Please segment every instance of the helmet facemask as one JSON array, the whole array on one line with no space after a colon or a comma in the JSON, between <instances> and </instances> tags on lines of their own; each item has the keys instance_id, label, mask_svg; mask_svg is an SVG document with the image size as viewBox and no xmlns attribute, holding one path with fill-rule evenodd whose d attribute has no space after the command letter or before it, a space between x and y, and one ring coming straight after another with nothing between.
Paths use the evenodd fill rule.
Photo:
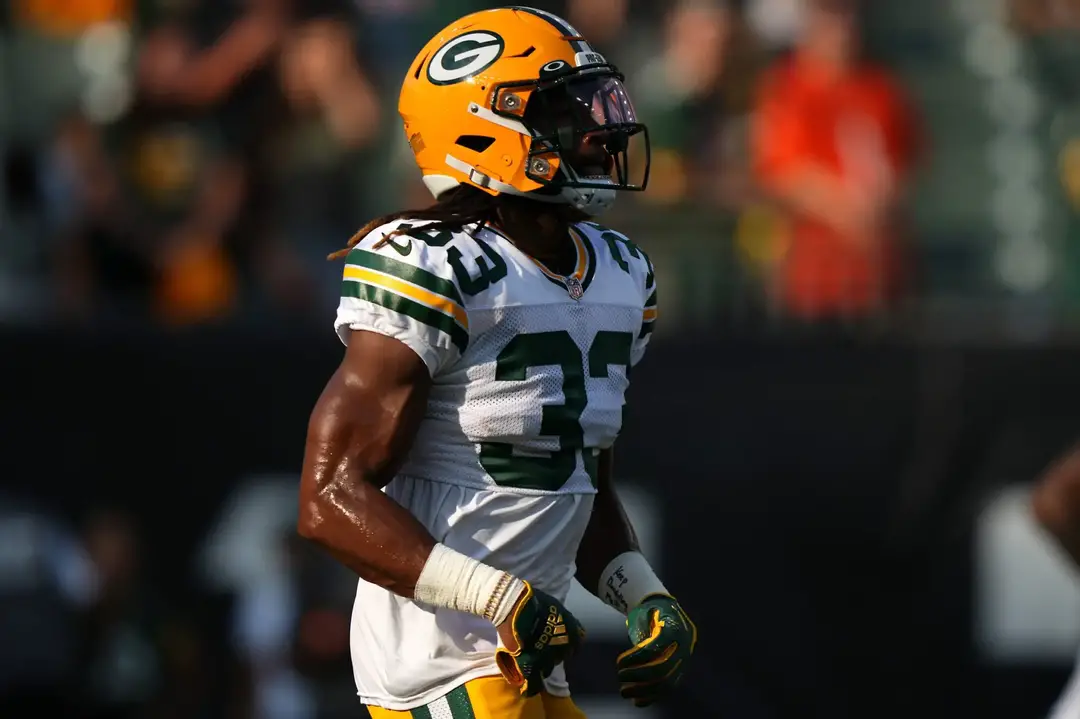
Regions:
<instances>
[{"instance_id":1,"label":"helmet facemask","mask_svg":"<svg viewBox=\"0 0 1080 719\"><path fill-rule=\"evenodd\" d=\"M602 65L574 68L559 60L544 67L539 80L501 83L493 88L491 109L495 114L519 121L532 135L525 170L526 177L543 187L526 194L537 200L569 204L588 214L597 215L610 207L618 191L643 191L647 185L650 160L650 150L647 128L639 122L623 83L623 76L611 65Z\"/></svg>"}]
</instances>

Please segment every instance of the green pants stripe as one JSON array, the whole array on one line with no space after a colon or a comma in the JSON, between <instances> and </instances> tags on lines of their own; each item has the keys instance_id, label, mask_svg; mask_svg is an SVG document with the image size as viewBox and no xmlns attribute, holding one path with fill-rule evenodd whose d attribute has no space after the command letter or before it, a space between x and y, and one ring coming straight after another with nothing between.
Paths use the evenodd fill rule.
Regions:
<instances>
[{"instance_id":1,"label":"green pants stripe","mask_svg":"<svg viewBox=\"0 0 1080 719\"><path fill-rule=\"evenodd\" d=\"M476 719L466 687L463 685L456 688L444 696L424 706L416 708L410 711L412 719Z\"/></svg>"}]
</instances>

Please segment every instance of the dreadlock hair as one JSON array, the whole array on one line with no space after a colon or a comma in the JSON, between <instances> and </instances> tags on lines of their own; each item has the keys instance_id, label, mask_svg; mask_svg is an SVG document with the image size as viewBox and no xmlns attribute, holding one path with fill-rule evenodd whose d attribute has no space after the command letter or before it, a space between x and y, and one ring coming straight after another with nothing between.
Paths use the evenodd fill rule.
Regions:
<instances>
[{"instance_id":1,"label":"dreadlock hair","mask_svg":"<svg viewBox=\"0 0 1080 719\"><path fill-rule=\"evenodd\" d=\"M445 230L460 231L467 225L476 224L478 228L496 220L500 196L492 195L470 185L458 185L440 194L434 204L426 208L401 211L375 218L359 229L348 241L346 247L329 255L327 260L336 260L345 257L353 247L378 227L400 219L412 219L432 222L423 229L441 231ZM393 238L407 232L408 228L403 227L384 235L375 247L380 247Z\"/></svg>"}]
</instances>

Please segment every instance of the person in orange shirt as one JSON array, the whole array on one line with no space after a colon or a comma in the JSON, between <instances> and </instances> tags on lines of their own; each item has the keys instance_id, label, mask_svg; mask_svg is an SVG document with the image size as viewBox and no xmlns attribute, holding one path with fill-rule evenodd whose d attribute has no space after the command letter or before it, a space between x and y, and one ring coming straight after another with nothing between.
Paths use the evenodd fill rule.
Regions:
<instances>
[{"instance_id":1,"label":"person in orange shirt","mask_svg":"<svg viewBox=\"0 0 1080 719\"><path fill-rule=\"evenodd\" d=\"M888 72L863 60L859 54L858 10L855 0L807 0L804 32L791 56L772 67L763 77L756 106L751 149L754 172L759 183L787 216L784 258L777 266L777 284L785 310L796 316L813 319L875 315L898 298L906 285L907 267L902 208L905 187L917 153L916 121L902 90Z\"/></svg>"}]
</instances>

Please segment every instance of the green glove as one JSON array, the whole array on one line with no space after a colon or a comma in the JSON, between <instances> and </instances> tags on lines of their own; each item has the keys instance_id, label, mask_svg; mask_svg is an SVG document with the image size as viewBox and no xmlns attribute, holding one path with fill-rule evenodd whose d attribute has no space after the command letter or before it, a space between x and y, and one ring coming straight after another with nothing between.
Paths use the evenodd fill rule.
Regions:
<instances>
[{"instance_id":1,"label":"green glove","mask_svg":"<svg viewBox=\"0 0 1080 719\"><path fill-rule=\"evenodd\" d=\"M682 676L686 661L694 651L698 630L673 597L655 593L646 597L629 612L627 619L628 634L633 647L620 655L616 661L621 697L632 699L635 706L642 707L648 706L668 693L677 685Z\"/></svg>"},{"instance_id":2,"label":"green glove","mask_svg":"<svg viewBox=\"0 0 1080 719\"><path fill-rule=\"evenodd\" d=\"M538 694L544 687L543 679L551 674L555 666L569 658L579 647L585 636L585 631L581 625L557 599L545 593L534 590L526 581L526 590L508 618L517 647L514 651L501 647L496 650L496 662L503 676L526 696Z\"/></svg>"}]
</instances>

